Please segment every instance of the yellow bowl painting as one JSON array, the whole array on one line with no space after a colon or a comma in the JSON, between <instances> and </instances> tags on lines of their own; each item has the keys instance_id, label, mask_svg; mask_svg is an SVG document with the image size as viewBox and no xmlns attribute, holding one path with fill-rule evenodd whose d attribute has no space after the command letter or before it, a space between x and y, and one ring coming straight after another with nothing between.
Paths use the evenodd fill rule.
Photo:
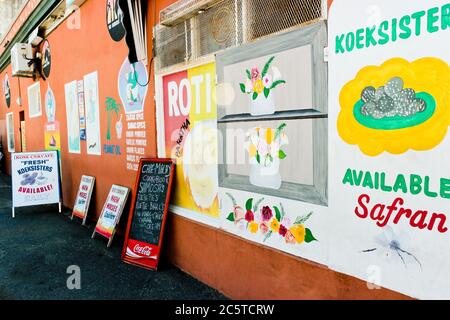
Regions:
<instances>
[{"instance_id":1,"label":"yellow bowl painting","mask_svg":"<svg viewBox=\"0 0 450 320\"><path fill-rule=\"evenodd\" d=\"M339 115L337 126L340 137L349 144L358 146L363 153L369 156L376 156L384 152L395 154L402 154L409 150L423 151L432 149L442 142L450 124L450 66L442 60L437 58L423 58L410 63L406 60L401 58L394 58L379 66L369 66L364 68L357 74L356 78L346 84L340 92L340 102L341 110ZM383 86L391 79L396 77L401 78L404 82L405 88L413 88L416 92L425 93L433 102L433 112L423 121L417 121L409 127L392 128L388 130L367 126L355 117L355 105L361 102L361 94L364 89L370 86L377 88Z\"/></svg>"}]
</instances>

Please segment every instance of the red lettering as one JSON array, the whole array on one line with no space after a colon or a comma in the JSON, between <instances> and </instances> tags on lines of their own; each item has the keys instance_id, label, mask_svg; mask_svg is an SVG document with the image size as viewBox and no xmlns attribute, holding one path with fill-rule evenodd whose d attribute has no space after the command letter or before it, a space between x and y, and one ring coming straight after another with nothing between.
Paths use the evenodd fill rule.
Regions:
<instances>
[{"instance_id":1,"label":"red lettering","mask_svg":"<svg viewBox=\"0 0 450 320\"><path fill-rule=\"evenodd\" d=\"M368 210L364 203L363 202L364 199L368 205L369 201L370 203L370 196L366 194L362 194L358 199L358 203L361 208L362 206L362 208L364 212L362 213L361 214L358 207L355 208L355 214L360 218L367 218L368 214Z\"/></svg>"}]
</instances>

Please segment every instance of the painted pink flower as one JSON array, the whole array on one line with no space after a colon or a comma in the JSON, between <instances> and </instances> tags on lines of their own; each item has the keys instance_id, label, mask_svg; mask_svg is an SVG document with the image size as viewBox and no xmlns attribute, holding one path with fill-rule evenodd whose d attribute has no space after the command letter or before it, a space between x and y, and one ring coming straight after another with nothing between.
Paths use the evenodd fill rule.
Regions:
<instances>
[{"instance_id":1,"label":"painted pink flower","mask_svg":"<svg viewBox=\"0 0 450 320\"><path fill-rule=\"evenodd\" d=\"M264 76L263 81L264 87L270 89L273 83L273 79L271 75L268 74Z\"/></svg>"},{"instance_id":2,"label":"painted pink flower","mask_svg":"<svg viewBox=\"0 0 450 320\"><path fill-rule=\"evenodd\" d=\"M253 222L254 220L254 213L250 210L248 210L245 215L245 220L248 222Z\"/></svg>"},{"instance_id":3,"label":"painted pink flower","mask_svg":"<svg viewBox=\"0 0 450 320\"><path fill-rule=\"evenodd\" d=\"M265 156L268 152L269 147L268 147L267 143L263 140L260 140L258 144L258 148L257 148L260 155L261 155Z\"/></svg>"},{"instance_id":4,"label":"painted pink flower","mask_svg":"<svg viewBox=\"0 0 450 320\"><path fill-rule=\"evenodd\" d=\"M296 242L296 240L294 236L291 232L291 231L288 230L286 233L285 237L284 237L287 244L295 244Z\"/></svg>"},{"instance_id":5,"label":"painted pink flower","mask_svg":"<svg viewBox=\"0 0 450 320\"><path fill-rule=\"evenodd\" d=\"M234 219L235 223L237 223L241 221L245 217L245 213L243 208L239 206L236 206L233 211L234 213Z\"/></svg>"},{"instance_id":6,"label":"painted pink flower","mask_svg":"<svg viewBox=\"0 0 450 320\"><path fill-rule=\"evenodd\" d=\"M288 231L288 230L284 225L280 225L279 232L279 234L283 237L285 237Z\"/></svg>"},{"instance_id":7,"label":"painted pink flower","mask_svg":"<svg viewBox=\"0 0 450 320\"><path fill-rule=\"evenodd\" d=\"M265 206L261 209L261 213L262 219L264 222L271 221L269 220L273 217L273 213L270 207L269 206Z\"/></svg>"},{"instance_id":8,"label":"painted pink flower","mask_svg":"<svg viewBox=\"0 0 450 320\"><path fill-rule=\"evenodd\" d=\"M251 71L251 77L253 82L259 79L260 77L260 73L258 69L259 68L252 68Z\"/></svg>"},{"instance_id":9,"label":"painted pink flower","mask_svg":"<svg viewBox=\"0 0 450 320\"><path fill-rule=\"evenodd\" d=\"M269 232L269 227L268 223L264 222L263 221L260 225L260 229L262 234L265 235Z\"/></svg>"}]
</instances>

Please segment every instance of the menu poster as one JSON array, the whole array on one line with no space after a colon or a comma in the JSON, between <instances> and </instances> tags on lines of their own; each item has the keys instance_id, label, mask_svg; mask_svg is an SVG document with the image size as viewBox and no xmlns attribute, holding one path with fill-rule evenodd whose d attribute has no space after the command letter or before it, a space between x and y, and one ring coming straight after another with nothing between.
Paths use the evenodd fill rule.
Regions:
<instances>
[{"instance_id":1,"label":"menu poster","mask_svg":"<svg viewBox=\"0 0 450 320\"><path fill-rule=\"evenodd\" d=\"M163 238L165 224L170 198L171 190L175 167L172 159L141 159L137 176L135 189L136 191L133 198L125 238L124 247L122 253L122 261L139 266L156 271L158 265Z\"/></svg>"},{"instance_id":2,"label":"menu poster","mask_svg":"<svg viewBox=\"0 0 450 320\"><path fill-rule=\"evenodd\" d=\"M110 247L115 233L117 224L118 224L123 211L125 205L127 201L130 189L128 188L116 185L112 185L110 192L104 205L99 219L92 235L94 239L96 232L109 240L107 247Z\"/></svg>"},{"instance_id":3,"label":"menu poster","mask_svg":"<svg viewBox=\"0 0 450 320\"><path fill-rule=\"evenodd\" d=\"M72 213L72 218L77 217L83 220L82 225L85 225L86 220L90 203L91 197L95 182L95 177L83 175L82 177Z\"/></svg>"}]
</instances>

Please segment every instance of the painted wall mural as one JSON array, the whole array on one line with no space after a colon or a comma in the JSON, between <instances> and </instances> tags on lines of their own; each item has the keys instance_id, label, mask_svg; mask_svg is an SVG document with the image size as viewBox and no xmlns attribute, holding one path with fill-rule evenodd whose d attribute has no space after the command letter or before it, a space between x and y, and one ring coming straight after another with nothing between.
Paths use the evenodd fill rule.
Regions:
<instances>
[{"instance_id":1,"label":"painted wall mural","mask_svg":"<svg viewBox=\"0 0 450 320\"><path fill-rule=\"evenodd\" d=\"M45 143L45 150L61 150L60 126L60 122L56 120L56 102L54 94L49 83L45 97L45 109L47 118L47 122L44 129Z\"/></svg>"},{"instance_id":2,"label":"painted wall mural","mask_svg":"<svg viewBox=\"0 0 450 320\"><path fill-rule=\"evenodd\" d=\"M86 122L85 111L84 90L84 81L82 80L77 80L78 100L79 118L79 122L80 140L82 141L86 141Z\"/></svg>"},{"instance_id":3,"label":"painted wall mural","mask_svg":"<svg viewBox=\"0 0 450 320\"><path fill-rule=\"evenodd\" d=\"M262 195L225 188L219 188L219 196L221 203L221 210L220 227L226 231L251 241L307 259L320 263L327 264L328 260L328 249L330 240L328 226L329 217L326 213L328 208L287 199L283 199L266 195Z\"/></svg>"},{"instance_id":4,"label":"painted wall mural","mask_svg":"<svg viewBox=\"0 0 450 320\"><path fill-rule=\"evenodd\" d=\"M9 79L8 73L6 73L2 84L3 86L3 93L4 95L7 108L10 108L11 102L11 93Z\"/></svg>"},{"instance_id":5,"label":"painted wall mural","mask_svg":"<svg viewBox=\"0 0 450 320\"><path fill-rule=\"evenodd\" d=\"M249 105L250 113L255 116L259 115L272 114L275 112L275 97L274 89L281 84L285 84L287 82L281 79L281 73L275 66L271 67L274 60L275 60L275 56L271 56L261 71L256 66L250 70L248 68L246 71L247 78L245 83L240 83L240 90L244 93L249 95Z\"/></svg>"},{"instance_id":6,"label":"painted wall mural","mask_svg":"<svg viewBox=\"0 0 450 320\"><path fill-rule=\"evenodd\" d=\"M123 113L121 113L123 108L121 104L117 102L114 98L110 97L106 97L105 106L106 104L105 110L107 114L107 129L106 138L107 144L104 144L103 148L104 154L122 155L120 145L112 143L111 139L117 142L122 139L123 125Z\"/></svg>"},{"instance_id":7,"label":"painted wall mural","mask_svg":"<svg viewBox=\"0 0 450 320\"><path fill-rule=\"evenodd\" d=\"M98 85L98 76L97 72L94 72L85 76L84 77L84 92L86 112L86 139L87 153L93 155L101 155L102 146L101 142L100 123L100 111Z\"/></svg>"},{"instance_id":8,"label":"painted wall mural","mask_svg":"<svg viewBox=\"0 0 450 320\"><path fill-rule=\"evenodd\" d=\"M29 117L32 118L38 117L42 115L41 90L40 92L40 82L37 82L32 85L29 86L27 91L28 95L28 103Z\"/></svg>"},{"instance_id":9,"label":"painted wall mural","mask_svg":"<svg viewBox=\"0 0 450 320\"><path fill-rule=\"evenodd\" d=\"M145 65L141 62L131 64L126 56L119 72L118 81L118 89L121 100L127 114L130 113L139 113L144 111L144 104L148 89L148 73Z\"/></svg>"},{"instance_id":10,"label":"painted wall mural","mask_svg":"<svg viewBox=\"0 0 450 320\"><path fill-rule=\"evenodd\" d=\"M282 123L277 129L269 128L261 128L259 127L251 129L247 134L246 149L249 155L249 160L251 165L249 177L251 184L262 187L276 189L280 189L282 182L282 178L280 172L280 161L284 160L287 156L286 152L282 148L283 146L288 144L288 136L282 131L286 128L286 123Z\"/></svg>"},{"instance_id":11,"label":"painted wall mural","mask_svg":"<svg viewBox=\"0 0 450 320\"><path fill-rule=\"evenodd\" d=\"M128 170L137 171L139 166L139 160L146 154L147 140L147 125L144 119L144 106L146 97L148 90L148 73L145 65L141 62L130 64L127 56L120 69L118 76L118 91L122 104L124 114L120 114L119 118L115 124L117 138L120 140L122 136L126 136L126 165Z\"/></svg>"},{"instance_id":12,"label":"painted wall mural","mask_svg":"<svg viewBox=\"0 0 450 320\"><path fill-rule=\"evenodd\" d=\"M350 144L357 144L365 154L375 156L383 152L398 154L403 153L410 149L417 150L428 150L434 148L445 138L450 122L450 109L447 104L450 99L450 66L439 58L424 58L410 62L401 58L395 58L387 61L380 66L368 66L359 71L355 79L347 83L342 90L340 96L341 112L338 121L338 129L342 138ZM434 70L433 74L427 70Z\"/></svg>"},{"instance_id":13,"label":"painted wall mural","mask_svg":"<svg viewBox=\"0 0 450 320\"><path fill-rule=\"evenodd\" d=\"M78 101L77 94L77 81L72 81L72 82L65 84L65 93L66 115L67 122L68 140L68 147L69 153L74 153L81 154L80 135L80 122Z\"/></svg>"},{"instance_id":14,"label":"painted wall mural","mask_svg":"<svg viewBox=\"0 0 450 320\"><path fill-rule=\"evenodd\" d=\"M450 11L450 3L436 0L399 2L348 0L334 0L329 17L329 104L330 156L329 203L333 228L339 230L330 244L328 265L333 269L359 278L373 285L387 288L421 299L450 299L448 270L450 266L449 239L450 169L449 165L450 139L447 133L450 122L450 52L447 45ZM367 26L369 7L380 8L381 16Z\"/></svg>"},{"instance_id":15,"label":"painted wall mural","mask_svg":"<svg viewBox=\"0 0 450 320\"><path fill-rule=\"evenodd\" d=\"M217 114L215 98L215 63L211 63L166 75L162 77L163 89L163 97L165 149L161 155L176 159L176 180L173 204L188 211L205 223L211 223L211 218L216 221L219 216L218 193L217 124L216 125Z\"/></svg>"}]
</instances>

